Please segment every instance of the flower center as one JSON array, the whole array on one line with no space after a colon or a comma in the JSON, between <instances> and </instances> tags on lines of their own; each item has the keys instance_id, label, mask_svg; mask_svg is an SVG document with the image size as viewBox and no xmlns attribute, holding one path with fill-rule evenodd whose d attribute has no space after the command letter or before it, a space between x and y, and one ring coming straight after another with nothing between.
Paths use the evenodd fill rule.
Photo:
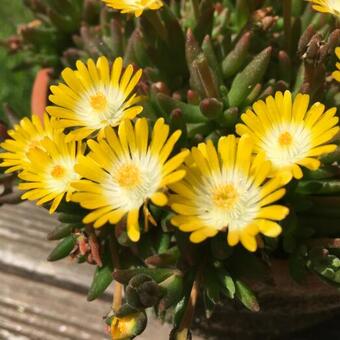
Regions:
<instances>
[{"instance_id":1,"label":"flower center","mask_svg":"<svg viewBox=\"0 0 340 340\"><path fill-rule=\"evenodd\" d=\"M92 108L96 111L101 112L99 111L104 111L107 105L107 100L105 96L101 93L98 93L90 98L90 104Z\"/></svg>"},{"instance_id":2,"label":"flower center","mask_svg":"<svg viewBox=\"0 0 340 340\"><path fill-rule=\"evenodd\" d=\"M340 13L340 2L339 4L338 0L328 0L328 1L326 0L326 2L325 6L328 6L331 11L334 10L335 13L338 14Z\"/></svg>"},{"instance_id":3,"label":"flower center","mask_svg":"<svg viewBox=\"0 0 340 340\"><path fill-rule=\"evenodd\" d=\"M130 164L129 164L122 166L119 170L117 176L117 181L118 183L121 187L130 188L137 186L140 183L141 179L140 172L138 168L134 165Z\"/></svg>"},{"instance_id":4,"label":"flower center","mask_svg":"<svg viewBox=\"0 0 340 340\"><path fill-rule=\"evenodd\" d=\"M286 132L282 133L279 137L279 144L282 146L290 146L292 143L293 139L290 133L289 132Z\"/></svg>"},{"instance_id":5,"label":"flower center","mask_svg":"<svg viewBox=\"0 0 340 340\"><path fill-rule=\"evenodd\" d=\"M216 189L212 196L212 199L214 203L217 207L222 208L226 210L230 210L234 205L236 202L238 198L238 194L233 185L229 184L226 184Z\"/></svg>"},{"instance_id":6,"label":"flower center","mask_svg":"<svg viewBox=\"0 0 340 340\"><path fill-rule=\"evenodd\" d=\"M54 166L51 172L51 174L54 178L59 179L65 176L66 173L65 168L59 165L55 165L57 166Z\"/></svg>"}]
</instances>

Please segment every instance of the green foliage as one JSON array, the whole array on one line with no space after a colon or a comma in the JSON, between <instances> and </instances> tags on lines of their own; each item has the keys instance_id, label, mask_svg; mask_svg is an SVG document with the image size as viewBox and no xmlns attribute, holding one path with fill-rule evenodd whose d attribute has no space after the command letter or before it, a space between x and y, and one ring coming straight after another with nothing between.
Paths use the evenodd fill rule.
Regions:
<instances>
[{"instance_id":1,"label":"green foliage","mask_svg":"<svg viewBox=\"0 0 340 340\"><path fill-rule=\"evenodd\" d=\"M101 267L97 265L91 285L88 292L87 300L92 301L96 299L101 296L113 281L113 266L111 256L109 249L104 248L104 252L102 254L103 263Z\"/></svg>"},{"instance_id":2,"label":"green foliage","mask_svg":"<svg viewBox=\"0 0 340 340\"><path fill-rule=\"evenodd\" d=\"M1 28L0 35L0 41L4 42L3 46L0 45L0 119L5 119L3 112L3 107L4 103L8 103L21 117L30 114L30 93L34 74L34 70L31 71L23 68L17 68L17 65L25 60L25 55L23 54L9 55L5 48L5 41L8 36L15 33L17 24L29 20L31 17L30 13L23 5L21 0L3 0L1 4L2 7L0 21Z\"/></svg>"},{"instance_id":3,"label":"green foliage","mask_svg":"<svg viewBox=\"0 0 340 340\"><path fill-rule=\"evenodd\" d=\"M70 235L66 237L61 241L58 244L49 255L48 257L48 261L56 261L64 258L68 256L74 248L76 244L76 238L74 235Z\"/></svg>"}]
</instances>

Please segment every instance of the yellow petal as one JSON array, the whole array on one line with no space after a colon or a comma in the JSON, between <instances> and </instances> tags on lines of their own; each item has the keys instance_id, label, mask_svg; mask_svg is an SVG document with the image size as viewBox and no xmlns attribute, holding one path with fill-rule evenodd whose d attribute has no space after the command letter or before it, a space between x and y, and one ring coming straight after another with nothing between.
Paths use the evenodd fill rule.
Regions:
<instances>
[{"instance_id":1,"label":"yellow petal","mask_svg":"<svg viewBox=\"0 0 340 340\"><path fill-rule=\"evenodd\" d=\"M275 202L279 200L285 195L286 191L284 188L282 188L280 189L275 191L270 194L264 198L260 201L260 207L265 206Z\"/></svg>"},{"instance_id":2,"label":"yellow petal","mask_svg":"<svg viewBox=\"0 0 340 340\"><path fill-rule=\"evenodd\" d=\"M283 206L279 205L271 205L273 206L269 206L261 208L256 218L261 219L281 220L285 218L288 214L289 213L289 209Z\"/></svg>"},{"instance_id":3,"label":"yellow petal","mask_svg":"<svg viewBox=\"0 0 340 340\"><path fill-rule=\"evenodd\" d=\"M282 230L281 226L277 223L269 220L260 219L262 220L257 220L255 221L258 226L261 233L268 237L276 237L281 234Z\"/></svg>"},{"instance_id":4,"label":"yellow petal","mask_svg":"<svg viewBox=\"0 0 340 340\"><path fill-rule=\"evenodd\" d=\"M234 246L239 243L240 237L239 231L237 230L230 230L229 228L227 239L228 243L230 246Z\"/></svg>"},{"instance_id":5,"label":"yellow petal","mask_svg":"<svg viewBox=\"0 0 340 340\"><path fill-rule=\"evenodd\" d=\"M150 198L152 202L156 205L160 206L164 206L166 205L168 201L167 197L164 193L160 192L157 192L153 194L152 195Z\"/></svg>"},{"instance_id":6,"label":"yellow petal","mask_svg":"<svg viewBox=\"0 0 340 340\"><path fill-rule=\"evenodd\" d=\"M140 232L138 219L139 215L139 211L138 209L134 209L134 210L128 212L127 219L127 231L128 235L131 240L131 241L136 242L140 239Z\"/></svg>"},{"instance_id":7,"label":"yellow petal","mask_svg":"<svg viewBox=\"0 0 340 340\"><path fill-rule=\"evenodd\" d=\"M190 234L190 241L193 243L198 243L202 242L209 237L203 232L203 229L199 229L201 230L194 231L194 232Z\"/></svg>"},{"instance_id":8,"label":"yellow petal","mask_svg":"<svg viewBox=\"0 0 340 340\"><path fill-rule=\"evenodd\" d=\"M240 239L240 240L242 244L247 250L251 252L255 252L257 248L257 243L255 237L245 232L241 232Z\"/></svg>"},{"instance_id":9,"label":"yellow petal","mask_svg":"<svg viewBox=\"0 0 340 340\"><path fill-rule=\"evenodd\" d=\"M313 171L317 170L320 166L321 163L320 162L318 159L310 158L305 158L297 162L298 164L303 166L309 169L309 170Z\"/></svg>"},{"instance_id":10,"label":"yellow petal","mask_svg":"<svg viewBox=\"0 0 340 340\"><path fill-rule=\"evenodd\" d=\"M251 156L252 155L253 143L251 137L247 135L244 135L240 137L237 149L236 160L236 168L243 172L244 176L248 176L250 168Z\"/></svg>"}]
</instances>

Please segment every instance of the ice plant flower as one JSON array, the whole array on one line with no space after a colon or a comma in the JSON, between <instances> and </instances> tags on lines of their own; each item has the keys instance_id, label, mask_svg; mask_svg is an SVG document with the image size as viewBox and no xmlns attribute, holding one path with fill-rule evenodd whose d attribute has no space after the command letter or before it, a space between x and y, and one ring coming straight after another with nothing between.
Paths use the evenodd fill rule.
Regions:
<instances>
[{"instance_id":1,"label":"ice plant flower","mask_svg":"<svg viewBox=\"0 0 340 340\"><path fill-rule=\"evenodd\" d=\"M338 0L309 0L312 4L313 9L314 9L317 11L324 13L329 13L334 15L338 17L340 17L340 1Z\"/></svg>"},{"instance_id":2,"label":"ice plant flower","mask_svg":"<svg viewBox=\"0 0 340 340\"><path fill-rule=\"evenodd\" d=\"M33 114L31 119L24 117L19 123L15 125L13 129L8 131L8 134L11 138L6 139L3 143L0 144L0 147L7 152L0 153L0 157L2 161L0 164L1 167L8 167L6 173L22 170L29 161L27 154L33 147L41 147L40 142L46 137L52 138L55 133L61 132L61 129L56 129L53 120L50 119L47 114L44 113L43 124L38 116Z\"/></svg>"},{"instance_id":3,"label":"ice plant flower","mask_svg":"<svg viewBox=\"0 0 340 340\"><path fill-rule=\"evenodd\" d=\"M271 161L273 166L273 173L278 172L286 172L297 179L304 177L300 166L303 166L311 170L315 170L319 168L321 162L316 158L323 154L330 153L336 149L336 145L332 144L327 144L336 134L339 130L338 123L339 119L335 116L336 112L336 108L331 108L325 112L325 106L318 102L314 104L308 109L310 100L309 95L298 94L293 101L290 91L284 92L276 92L275 97L271 96L267 97L265 101L260 100L254 103L252 109L248 109L241 117L243 123L237 124L236 130L239 135L248 134L252 137L255 142L255 148L256 152L264 152L265 158Z\"/></svg>"},{"instance_id":4,"label":"ice plant flower","mask_svg":"<svg viewBox=\"0 0 340 340\"><path fill-rule=\"evenodd\" d=\"M53 116L57 117L59 126L67 128L77 128L68 135L68 139L74 139L78 140L88 137L91 133L101 131L107 126L118 126L123 119L132 119L142 111L142 106L134 105L141 99L133 91L141 76L142 71L140 70L134 73L133 66L129 64L123 73L123 62L122 58L116 58L110 70L108 59L104 57L100 57L96 63L91 59L88 60L86 65L82 62L78 60L76 64L77 70L66 68L62 73L62 77L66 84L61 83L56 86L51 86L52 95L48 98L56 106L50 106L45 110Z\"/></svg>"},{"instance_id":5,"label":"ice plant flower","mask_svg":"<svg viewBox=\"0 0 340 340\"><path fill-rule=\"evenodd\" d=\"M48 202L52 202L50 209L51 214L55 211L66 194L66 201L70 201L70 196L74 189L70 184L81 177L75 172L74 167L79 157L82 153L82 149L81 145L74 141L66 142L66 136L61 133L51 139L47 137L40 143L44 148L37 147L33 147L28 153L29 162L18 176L22 181L19 185L19 189L27 191L22 195L22 199L26 199L34 201L37 200L37 205L41 205Z\"/></svg>"},{"instance_id":6,"label":"ice plant flower","mask_svg":"<svg viewBox=\"0 0 340 340\"><path fill-rule=\"evenodd\" d=\"M332 77L337 81L340 82L340 62L337 62L336 64L337 70L332 73ZM336 55L339 60L340 60L340 47L337 47L335 50Z\"/></svg>"},{"instance_id":7,"label":"ice plant flower","mask_svg":"<svg viewBox=\"0 0 340 340\"><path fill-rule=\"evenodd\" d=\"M195 243L203 242L206 238L215 236L219 231L228 230L227 242L230 246L234 246L240 242L249 252L257 249L256 235L260 232L269 237L277 237L281 232L281 227L276 221L284 219L288 213L288 209L284 206L271 204L284 196L285 192L284 186L288 178L278 176L268 180L266 179L271 170L270 161L265 161L263 153L254 156L252 139L246 135L237 140L233 134L219 139L217 151L211 140L205 144L201 144L197 147L192 148L191 155L183 166L187 174L180 182L172 184L170 188L175 194L170 197L171 207L176 214L170 222L184 232L191 232L190 240Z\"/></svg>"},{"instance_id":8,"label":"ice plant flower","mask_svg":"<svg viewBox=\"0 0 340 340\"><path fill-rule=\"evenodd\" d=\"M111 332L112 340L124 340L128 339L133 338L143 332L146 326L147 321L145 313L141 312L136 312L136 313L120 317L113 317L111 324Z\"/></svg>"},{"instance_id":9,"label":"ice plant flower","mask_svg":"<svg viewBox=\"0 0 340 340\"><path fill-rule=\"evenodd\" d=\"M141 16L144 10L156 10L160 9L163 5L163 1L159 0L102 0L107 6L121 11L121 13L134 13L136 17L137 17Z\"/></svg>"},{"instance_id":10,"label":"ice plant flower","mask_svg":"<svg viewBox=\"0 0 340 340\"><path fill-rule=\"evenodd\" d=\"M136 121L135 126L127 119L119 125L118 134L110 127L106 128L104 138L100 138L96 141L90 139L87 144L91 150L90 154L81 158L75 169L83 179L72 184L78 191L72 195L72 201L79 202L82 207L93 211L84 217L83 223L94 223L94 227L100 227L109 222L116 225L127 214L127 230L129 238L133 241L139 241L140 233L138 220L140 208L150 199L155 205L162 206L166 205L168 200L164 192L166 186L179 180L185 175L185 171L177 169L183 162L189 151L183 151L169 159L174 146L181 134L179 129L169 136L169 126L165 124L163 119L158 119L154 126L150 143L148 142L149 136L149 130L147 120L143 118Z\"/></svg>"}]
</instances>

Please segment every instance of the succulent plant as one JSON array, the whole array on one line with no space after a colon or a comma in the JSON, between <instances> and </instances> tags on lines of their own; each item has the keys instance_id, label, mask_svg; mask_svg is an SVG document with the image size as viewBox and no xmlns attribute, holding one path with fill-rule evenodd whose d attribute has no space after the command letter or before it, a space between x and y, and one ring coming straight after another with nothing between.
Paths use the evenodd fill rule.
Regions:
<instances>
[{"instance_id":1,"label":"succulent plant","mask_svg":"<svg viewBox=\"0 0 340 340\"><path fill-rule=\"evenodd\" d=\"M284 258L289 264L292 278L301 283L308 273L315 273L324 281L336 287L340 285L340 258L338 238L340 231L339 196L340 190L338 120L334 108L324 112L325 107L338 107L340 103L339 86L336 74L336 48L340 46L339 18L313 11L311 4L298 0L270 1L223 0L166 1L144 11L139 7L128 11L140 16L123 15L95 0L68 0L28 0L24 3L34 11L37 20L20 28L18 36L9 38L10 52L29 54L29 63L55 68L52 91L48 112L68 134L65 143L76 143L73 139L91 139L98 132L98 140L88 140L88 148L98 164L94 166L82 150L73 155L78 177L70 195L72 202L54 197L52 210L56 210L61 223L48 237L60 242L48 258L53 261L69 256L97 266L87 299L92 300L100 296L115 279L114 307L107 317L114 339L121 339L125 330L131 339L146 327L145 309L152 307L160 319L172 319L174 326L171 339L188 339L195 306L198 299L203 300L206 316L210 316L216 306L234 298L254 312L261 308L252 290L251 279L269 281L271 259ZM213 169L204 167L204 156L212 163L216 154L229 145L234 154L242 154L236 162L239 167L249 165L253 170L258 162L264 164L256 174L267 173L265 159L252 157L252 148L246 135L260 139L257 124L266 125L266 111L274 122L286 113L290 120L318 121L313 150L297 163L270 190L259 180L256 190L267 190L266 195L273 194L266 204L279 200L281 204L263 213L261 225L248 237L228 230L228 239L216 220L215 231L205 226L197 233L199 222L186 223L187 217L192 215L189 204L196 177L200 183L207 183L206 173ZM103 119L93 129L85 118L91 116L93 110L84 118L75 105L61 102L60 96L78 92L77 74L84 80L93 68L111 85L115 74L119 74L115 84L131 90L117 106L130 113L129 120L140 114L154 125L150 148L163 138L177 140L164 159L174 154L170 175L181 180L183 168L192 179L162 185L132 213L123 216L123 208L110 211L110 216L95 214L101 203L97 196L86 196L91 190L85 188L90 180L105 187L99 178L103 170L109 172L106 162L120 156L107 148L110 143L126 152L126 135L140 136L128 147L145 149L149 144L142 142L149 128L143 117L134 123ZM224 186L214 197L220 209L233 204L238 193ZM127 168L120 183L125 186L134 186L139 178L132 168ZM84 113L91 106L99 112L107 103L100 93L93 97L94 102L81 107ZM24 164L20 178L25 182L35 167ZM289 131L279 136L281 145L290 145L292 136ZM123 106L135 85L138 99ZM193 147L190 160L182 165L187 154L183 149ZM120 10L125 10L113 0L105 2ZM236 147L235 137L225 136L236 132L241 136ZM24 198L37 199L37 193L28 192ZM60 83L59 72L62 67L67 67L62 74L65 84ZM21 189L31 190L33 183L23 183ZM30 160L38 159L40 150L29 155ZM298 144L304 145L306 139L301 131ZM58 146L42 142L47 151ZM194 162L203 169L198 177ZM138 67L143 69L143 77L136 76ZM102 81L93 76L91 86ZM113 62L111 78L108 60ZM275 151L270 139L266 146ZM309 103L317 103L306 113ZM122 304L122 286L125 292L125 300ZM62 170L54 168L58 178ZM114 196L115 202L125 197ZM48 161L54 161L52 151ZM245 248L236 245L240 241Z\"/></svg>"}]
</instances>

